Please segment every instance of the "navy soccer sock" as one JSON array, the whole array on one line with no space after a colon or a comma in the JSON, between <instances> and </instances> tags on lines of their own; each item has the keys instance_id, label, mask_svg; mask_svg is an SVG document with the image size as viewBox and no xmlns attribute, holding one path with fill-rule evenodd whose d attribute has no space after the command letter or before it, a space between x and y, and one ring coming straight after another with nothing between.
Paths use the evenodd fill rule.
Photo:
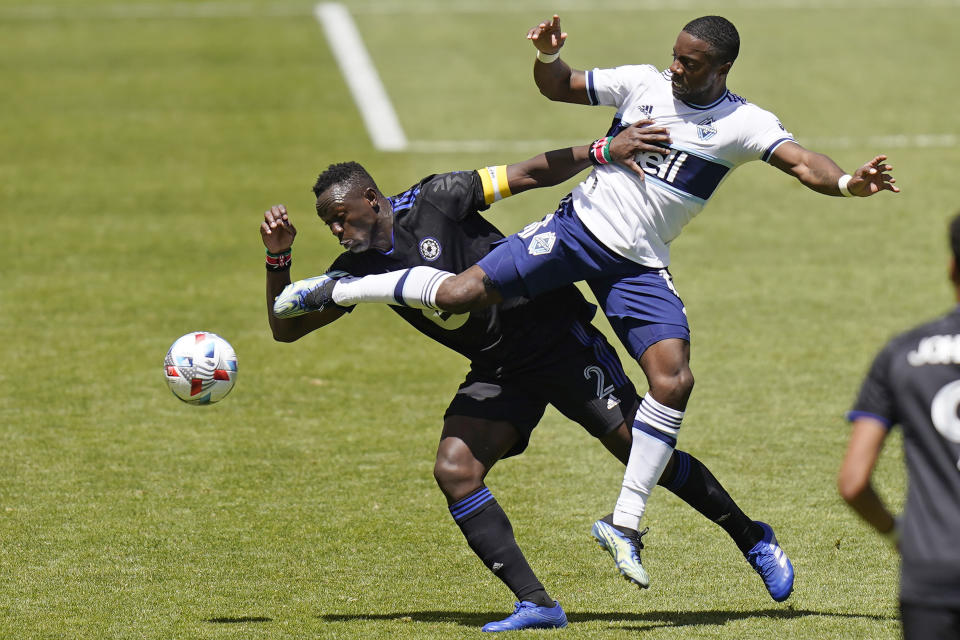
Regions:
<instances>
[{"instance_id":1,"label":"navy soccer sock","mask_svg":"<svg viewBox=\"0 0 960 640\"><path fill-rule=\"evenodd\" d=\"M673 473L668 479L664 474L659 483L726 531L745 555L763 537L763 530L746 516L720 483L703 463L688 453L676 449L674 457Z\"/></svg>"},{"instance_id":2,"label":"navy soccer sock","mask_svg":"<svg viewBox=\"0 0 960 640\"><path fill-rule=\"evenodd\" d=\"M451 514L463 533L469 546L481 560L514 594L518 601L530 601L540 606L553 606L553 602L533 572L516 542L511 525L506 515L488 488L483 486L449 507Z\"/></svg>"}]
</instances>

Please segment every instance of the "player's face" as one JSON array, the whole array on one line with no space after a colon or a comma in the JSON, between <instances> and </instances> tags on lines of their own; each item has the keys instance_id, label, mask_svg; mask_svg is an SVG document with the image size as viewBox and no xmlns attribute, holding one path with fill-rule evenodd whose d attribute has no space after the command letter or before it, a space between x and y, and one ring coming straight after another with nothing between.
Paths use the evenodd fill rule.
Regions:
<instances>
[{"instance_id":1,"label":"player's face","mask_svg":"<svg viewBox=\"0 0 960 640\"><path fill-rule=\"evenodd\" d=\"M336 237L342 247L351 252L358 253L368 250L371 246L377 224L377 212L374 208L375 204L364 193L357 189L347 190L338 185L333 185L317 198L316 206L318 215Z\"/></svg>"},{"instance_id":2,"label":"player's face","mask_svg":"<svg viewBox=\"0 0 960 640\"><path fill-rule=\"evenodd\" d=\"M725 79L731 63L716 64L711 56L709 44L681 30L674 46L673 53L673 62L669 68L672 74L672 92L675 98L692 104L706 105L717 99L725 89Z\"/></svg>"}]
</instances>

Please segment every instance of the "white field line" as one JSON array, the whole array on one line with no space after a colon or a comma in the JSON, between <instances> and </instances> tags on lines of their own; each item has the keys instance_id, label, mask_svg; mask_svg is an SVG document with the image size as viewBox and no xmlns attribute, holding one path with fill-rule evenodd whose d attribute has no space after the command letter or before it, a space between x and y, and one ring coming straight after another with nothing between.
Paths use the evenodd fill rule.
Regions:
<instances>
[{"instance_id":1,"label":"white field line","mask_svg":"<svg viewBox=\"0 0 960 640\"><path fill-rule=\"evenodd\" d=\"M345 7L338 3L322 3L315 6L314 14L323 29L343 76L358 107L374 147L381 151L402 151L407 149L408 143L395 111L353 20Z\"/></svg>"},{"instance_id":2,"label":"white field line","mask_svg":"<svg viewBox=\"0 0 960 640\"><path fill-rule=\"evenodd\" d=\"M341 3L319 3L315 9L315 15L324 28L328 40L361 114L375 149L382 151L407 151L417 153L448 153L541 150L583 144L587 141L535 140L407 140L388 96L380 80L348 10ZM859 139L847 137L800 141L813 147L848 148L863 146L889 149L913 147L920 148L945 148L958 146L957 136L950 134L915 134L911 135L879 136Z\"/></svg>"}]
</instances>

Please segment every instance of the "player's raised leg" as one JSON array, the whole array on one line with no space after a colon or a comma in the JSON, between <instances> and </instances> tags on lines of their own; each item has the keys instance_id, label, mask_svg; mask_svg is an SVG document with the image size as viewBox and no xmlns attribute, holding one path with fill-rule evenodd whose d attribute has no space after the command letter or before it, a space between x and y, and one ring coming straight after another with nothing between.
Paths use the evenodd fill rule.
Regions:
<instances>
[{"instance_id":1,"label":"player's raised leg","mask_svg":"<svg viewBox=\"0 0 960 640\"><path fill-rule=\"evenodd\" d=\"M515 595L517 601L514 613L502 620L486 624L482 631L505 631L529 628L553 628L566 626L567 620L562 607L550 597L530 567L517 543L509 520L488 487L484 486L484 478L495 462L508 453L519 439L518 431L508 422L453 415L447 415L435 463L434 475L447 500L451 515L463 533L470 547L481 560Z\"/></svg>"},{"instance_id":2,"label":"player's raised leg","mask_svg":"<svg viewBox=\"0 0 960 640\"><path fill-rule=\"evenodd\" d=\"M380 303L426 309L433 309L461 313L490 306L501 301L500 295L479 266L473 266L458 275L426 266L417 266L386 273L369 275L363 277L338 279L320 276L291 283L277 298L275 313L278 317L292 317L319 310L330 304L347 307L360 303Z\"/></svg>"}]
</instances>

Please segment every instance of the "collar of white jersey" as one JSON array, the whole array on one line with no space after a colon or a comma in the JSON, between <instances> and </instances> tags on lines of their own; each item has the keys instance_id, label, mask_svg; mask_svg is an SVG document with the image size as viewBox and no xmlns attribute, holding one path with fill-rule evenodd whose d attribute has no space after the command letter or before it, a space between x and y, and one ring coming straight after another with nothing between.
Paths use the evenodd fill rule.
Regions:
<instances>
[{"instance_id":1,"label":"collar of white jersey","mask_svg":"<svg viewBox=\"0 0 960 640\"><path fill-rule=\"evenodd\" d=\"M724 93L714 102L706 106L694 104L683 100L681 100L684 104L692 108L699 110L707 110L717 106L724 100L726 99L729 94L729 89L726 89Z\"/></svg>"}]
</instances>

